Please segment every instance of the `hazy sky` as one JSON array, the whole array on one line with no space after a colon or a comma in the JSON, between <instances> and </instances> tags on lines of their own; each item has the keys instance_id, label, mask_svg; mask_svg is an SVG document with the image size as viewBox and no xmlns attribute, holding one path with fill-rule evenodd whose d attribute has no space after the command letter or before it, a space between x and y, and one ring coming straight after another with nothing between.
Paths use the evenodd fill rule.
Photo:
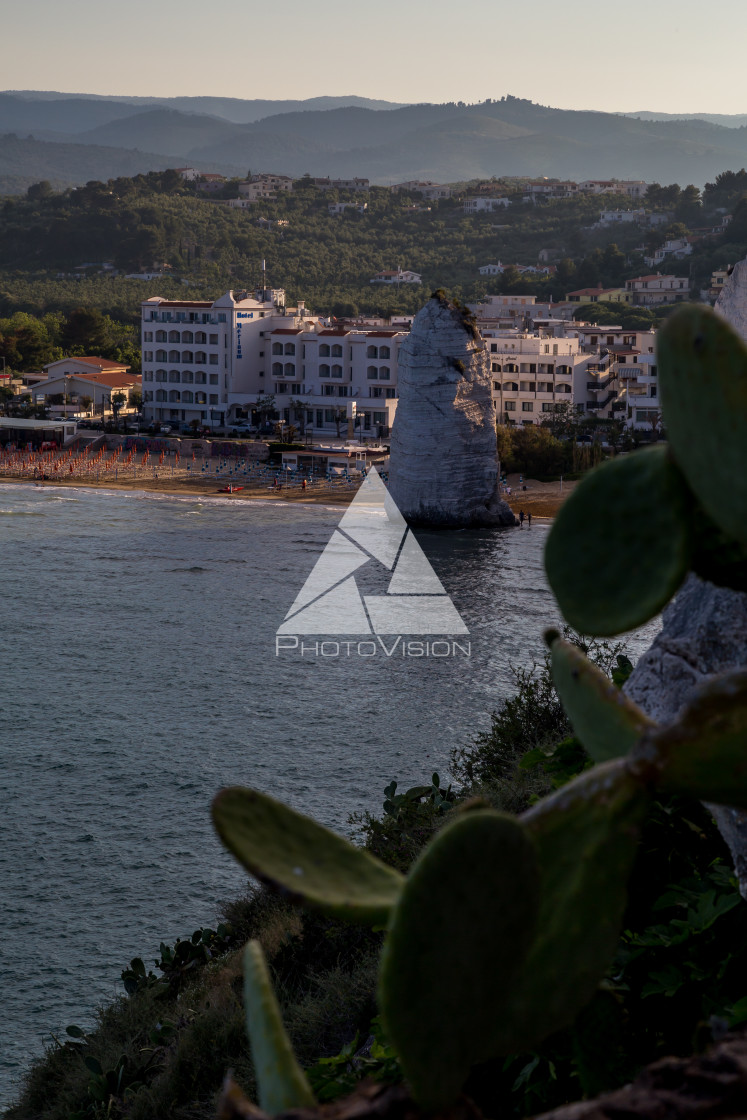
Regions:
<instances>
[{"instance_id":1,"label":"hazy sky","mask_svg":"<svg viewBox=\"0 0 747 1120\"><path fill-rule=\"evenodd\" d=\"M170 96L206 94L250 98L301 98L326 94L355 94L397 101L475 101L508 93L559 107L630 111L645 109L673 112L747 113L747 3L743 0L721 0L711 5L699 0L535 0L375 0L365 4L344 0L221 0L215 4L194 0L27 0L5 6L0 22L1 88Z\"/></svg>"}]
</instances>

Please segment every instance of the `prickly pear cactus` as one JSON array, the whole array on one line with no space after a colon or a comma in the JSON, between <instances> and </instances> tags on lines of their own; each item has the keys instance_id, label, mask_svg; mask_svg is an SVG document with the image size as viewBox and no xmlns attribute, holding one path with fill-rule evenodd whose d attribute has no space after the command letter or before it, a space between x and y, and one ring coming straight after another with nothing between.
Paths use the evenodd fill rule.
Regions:
<instances>
[{"instance_id":1,"label":"prickly pear cactus","mask_svg":"<svg viewBox=\"0 0 747 1120\"><path fill-rule=\"evenodd\" d=\"M260 1107L271 1115L312 1105L316 1102L309 1083L298 1063L284 1028L261 947L258 941L249 941L244 954L244 1000L246 1021L257 1082Z\"/></svg>"},{"instance_id":2,"label":"prickly pear cactus","mask_svg":"<svg viewBox=\"0 0 747 1120\"><path fill-rule=\"evenodd\" d=\"M402 876L362 849L268 796L250 789L235 787L220 791L214 800L212 809L214 825L223 843L251 874L291 898L350 921L372 925L385 923L401 892L404 881Z\"/></svg>"},{"instance_id":3,"label":"prickly pear cactus","mask_svg":"<svg viewBox=\"0 0 747 1120\"><path fill-rule=\"evenodd\" d=\"M659 386L668 437L678 464L694 494L725 533L747 546L747 353L747 349L737 334L718 316L704 307L691 305L674 312L660 332L657 347Z\"/></svg>"},{"instance_id":4,"label":"prickly pear cactus","mask_svg":"<svg viewBox=\"0 0 747 1120\"><path fill-rule=\"evenodd\" d=\"M699 689L676 722L667 726L650 729L633 749L630 761L631 770L665 790L704 800L712 803L747 809L747 672L741 671L712 679Z\"/></svg>"},{"instance_id":5,"label":"prickly pear cactus","mask_svg":"<svg viewBox=\"0 0 747 1120\"><path fill-rule=\"evenodd\" d=\"M538 872L533 843L516 819L488 810L461 813L437 835L414 866L392 917L381 964L379 1000L387 1034L394 1044L416 1100L427 1111L450 1103L456 1098L473 1064L510 1049L514 1027L506 1011L535 933L539 899Z\"/></svg>"},{"instance_id":6,"label":"prickly pear cactus","mask_svg":"<svg viewBox=\"0 0 747 1120\"><path fill-rule=\"evenodd\" d=\"M664 607L685 578L691 558L691 537L688 513L692 501L683 478L663 445L609 461L586 476L560 510L550 532L545 553L545 564L550 584L566 621L581 633L610 636L641 626Z\"/></svg>"},{"instance_id":7,"label":"prickly pear cactus","mask_svg":"<svg viewBox=\"0 0 747 1120\"><path fill-rule=\"evenodd\" d=\"M645 731L655 724L600 669L589 661L577 646L560 638L556 630L548 630L544 637L551 651L551 669L553 682L573 727L574 732L594 762L604 762L627 754Z\"/></svg>"}]
</instances>

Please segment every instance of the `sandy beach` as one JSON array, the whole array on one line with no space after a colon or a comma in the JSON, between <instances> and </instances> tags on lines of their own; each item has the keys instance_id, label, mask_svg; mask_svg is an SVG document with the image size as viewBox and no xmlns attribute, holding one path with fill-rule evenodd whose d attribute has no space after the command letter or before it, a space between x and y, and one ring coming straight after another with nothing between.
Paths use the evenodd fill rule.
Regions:
<instances>
[{"instance_id":1,"label":"sandy beach","mask_svg":"<svg viewBox=\"0 0 747 1120\"><path fill-rule=\"evenodd\" d=\"M266 483L244 485L242 490L226 493L215 481L209 482L204 478L189 479L161 477L157 478L115 480L111 478L94 481L59 478L40 484L52 487L85 487L104 490L146 491L185 497L218 498L236 501L264 500L347 506L351 501L357 488L343 488L339 485L328 486L316 484L306 490L298 486L274 488ZM545 483L528 478L520 486L518 474L507 476L511 495L503 495L517 517L521 510L540 518L552 518L576 486L577 482L560 482ZM33 477L0 475L0 482L29 484L34 482Z\"/></svg>"}]
</instances>

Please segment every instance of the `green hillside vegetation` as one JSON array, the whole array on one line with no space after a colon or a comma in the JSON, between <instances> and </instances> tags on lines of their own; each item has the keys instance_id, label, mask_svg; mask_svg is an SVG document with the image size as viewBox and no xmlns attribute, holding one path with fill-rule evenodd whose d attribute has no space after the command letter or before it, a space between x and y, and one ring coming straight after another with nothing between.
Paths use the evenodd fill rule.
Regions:
<instances>
[{"instance_id":1,"label":"green hillside vegetation","mask_svg":"<svg viewBox=\"0 0 747 1120\"><path fill-rule=\"evenodd\" d=\"M491 214L464 215L462 199L480 184L463 182L456 198L426 205L419 196L375 187L366 195L319 191L306 179L296 181L294 192L243 210L233 210L201 197L172 170L89 184L83 188L58 192L42 182L0 206L0 314L7 319L18 311L40 316L88 307L110 316L127 335L127 360L137 364L135 334L141 301L154 293L170 298L214 298L229 288L252 288L260 279L260 261L265 258L269 283L286 288L291 304L302 298L315 313L335 315L415 313L431 291L442 286L465 302L500 293L534 294L540 299L564 299L567 292L584 287L617 287L648 269L640 249L651 250L669 237L718 225L724 212L734 211L732 223L722 232L702 237L689 259L669 262L665 270L690 277L693 292L709 286L711 270L747 255L747 171L722 173L703 191L674 184L650 188L649 208L670 215L669 224L652 230L625 224L613 229L593 229L602 207L626 208L635 204L616 196L581 197L534 206L519 203ZM579 304L577 318L643 328L655 324L664 312L614 303ZM500 277L480 277L478 266L500 260L506 265L536 263L542 249L558 263L552 277L527 276L508 266ZM7 364L14 369L37 368L40 352L35 342L3 345ZM423 285L388 286L369 282L377 271L399 267L421 273ZM126 273L166 267L165 277L148 283L101 272L102 261ZM368 202L368 211L329 215L328 204L343 199ZM488 184L491 192L519 199L515 183L497 180ZM115 358L125 336L109 340L109 350L95 351ZM62 344L52 331L44 361ZM234 197L237 188L234 180L221 193ZM259 218L288 225L259 226Z\"/></svg>"}]
</instances>

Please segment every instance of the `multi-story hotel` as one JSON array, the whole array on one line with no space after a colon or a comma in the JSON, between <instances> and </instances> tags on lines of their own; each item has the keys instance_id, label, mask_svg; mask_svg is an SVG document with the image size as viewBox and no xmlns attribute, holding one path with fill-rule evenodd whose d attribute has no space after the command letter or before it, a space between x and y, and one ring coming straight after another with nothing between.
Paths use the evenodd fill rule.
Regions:
<instances>
[{"instance_id":1,"label":"multi-story hotel","mask_svg":"<svg viewBox=\"0 0 747 1120\"><path fill-rule=\"evenodd\" d=\"M185 426L195 420L209 427L223 428L255 412L259 399L274 396L275 412L285 420L299 421L319 434L334 434L345 420L344 429L381 437L389 433L396 407L398 350L406 329L335 329L309 314L301 302L297 308L286 308L284 291L267 289L253 293L230 291L215 301L170 301L154 296L142 303L143 414L146 421Z\"/></svg>"}]
</instances>

